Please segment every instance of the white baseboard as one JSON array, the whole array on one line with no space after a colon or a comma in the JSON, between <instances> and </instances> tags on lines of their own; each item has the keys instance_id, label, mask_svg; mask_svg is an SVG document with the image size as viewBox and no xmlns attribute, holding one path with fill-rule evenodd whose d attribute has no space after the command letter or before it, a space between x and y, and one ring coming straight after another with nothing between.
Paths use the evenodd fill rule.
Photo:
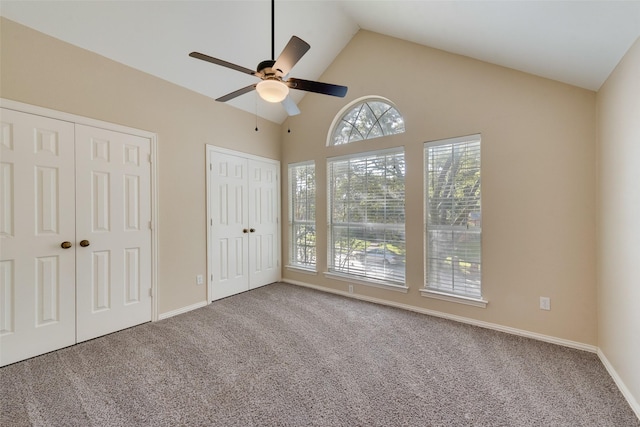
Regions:
<instances>
[{"instance_id":1,"label":"white baseboard","mask_svg":"<svg viewBox=\"0 0 640 427\"><path fill-rule=\"evenodd\" d=\"M209 305L207 301L202 301L185 307L183 307L178 309L163 313L159 315L158 320L162 320L181 314Z\"/></svg>"},{"instance_id":2,"label":"white baseboard","mask_svg":"<svg viewBox=\"0 0 640 427\"><path fill-rule=\"evenodd\" d=\"M596 346L537 333L492 323L450 314L409 305L366 296L327 288L295 280L283 279L284 282L321 291L340 295L365 301L407 310L419 313L452 320L459 322L516 335L580 350L597 353L598 349Z\"/></svg>"},{"instance_id":3,"label":"white baseboard","mask_svg":"<svg viewBox=\"0 0 640 427\"><path fill-rule=\"evenodd\" d=\"M603 364L625 398L638 418L640 420L640 404L634 397L623 381L618 374L601 349L598 348L597 354Z\"/></svg>"}]
</instances>

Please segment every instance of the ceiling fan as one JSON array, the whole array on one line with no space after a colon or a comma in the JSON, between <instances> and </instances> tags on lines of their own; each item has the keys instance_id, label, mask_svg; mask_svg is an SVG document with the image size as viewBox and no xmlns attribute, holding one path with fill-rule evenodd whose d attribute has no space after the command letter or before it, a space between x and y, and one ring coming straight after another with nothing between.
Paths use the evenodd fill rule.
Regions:
<instances>
[{"instance_id":1,"label":"ceiling fan","mask_svg":"<svg viewBox=\"0 0 640 427\"><path fill-rule=\"evenodd\" d=\"M294 101L288 96L289 88L339 97L345 97L348 88L343 86L294 78L287 78L290 71L294 66L310 48L309 44L296 36L292 36L280 55L276 60L264 60L258 64L256 71L219 59L197 52L191 52L188 56L258 77L262 81L237 90L216 99L216 101L225 102L256 89L262 99L273 103L280 102L290 116L297 115L300 111ZM274 0L271 0L271 56L274 57Z\"/></svg>"}]
</instances>

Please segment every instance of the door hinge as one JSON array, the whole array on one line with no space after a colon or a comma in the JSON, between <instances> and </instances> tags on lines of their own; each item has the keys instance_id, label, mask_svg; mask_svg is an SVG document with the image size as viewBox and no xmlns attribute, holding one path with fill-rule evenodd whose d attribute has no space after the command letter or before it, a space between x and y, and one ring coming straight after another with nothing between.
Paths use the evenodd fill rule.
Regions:
<instances>
[{"instance_id":1,"label":"door hinge","mask_svg":"<svg viewBox=\"0 0 640 427\"><path fill-rule=\"evenodd\" d=\"M151 288L149 288L149 292L148 292L150 297L153 297L153 289Z\"/></svg>"},{"instance_id":2,"label":"door hinge","mask_svg":"<svg viewBox=\"0 0 640 427\"><path fill-rule=\"evenodd\" d=\"M152 163L152 156L150 153L148 156L148 162L151 163Z\"/></svg>"},{"instance_id":3,"label":"door hinge","mask_svg":"<svg viewBox=\"0 0 640 427\"><path fill-rule=\"evenodd\" d=\"M153 230L153 225L152 221L149 221L148 226L150 230Z\"/></svg>"},{"instance_id":4,"label":"door hinge","mask_svg":"<svg viewBox=\"0 0 640 427\"><path fill-rule=\"evenodd\" d=\"M210 163L209 166L209 170L212 171L212 163Z\"/></svg>"}]
</instances>

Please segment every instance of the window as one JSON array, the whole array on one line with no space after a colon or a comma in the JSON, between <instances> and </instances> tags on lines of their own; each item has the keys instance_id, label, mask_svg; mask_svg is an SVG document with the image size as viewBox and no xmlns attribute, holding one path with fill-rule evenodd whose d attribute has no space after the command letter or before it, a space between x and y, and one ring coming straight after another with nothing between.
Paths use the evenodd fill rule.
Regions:
<instances>
[{"instance_id":1,"label":"window","mask_svg":"<svg viewBox=\"0 0 640 427\"><path fill-rule=\"evenodd\" d=\"M448 294L476 299L481 299L481 200L480 134L474 136L450 139L425 144L425 218L426 222L425 249L426 289Z\"/></svg>"},{"instance_id":2,"label":"window","mask_svg":"<svg viewBox=\"0 0 640 427\"><path fill-rule=\"evenodd\" d=\"M365 279L371 279L394 285L404 285L405 279L405 165L403 148L328 159L329 198L328 203L329 238L328 263L329 272L344 274Z\"/></svg>"},{"instance_id":3,"label":"window","mask_svg":"<svg viewBox=\"0 0 640 427\"><path fill-rule=\"evenodd\" d=\"M289 262L291 266L315 270L316 264L315 205L315 165L308 162L289 165L289 227L290 233Z\"/></svg>"},{"instance_id":4,"label":"window","mask_svg":"<svg viewBox=\"0 0 640 427\"><path fill-rule=\"evenodd\" d=\"M402 116L395 107L391 105L390 101L383 98L367 98L358 100L348 105L344 110L344 114L338 115L339 119L335 120L331 128L330 139L328 145L337 145L350 143L356 141L369 139L401 133L405 132L404 120Z\"/></svg>"}]
</instances>

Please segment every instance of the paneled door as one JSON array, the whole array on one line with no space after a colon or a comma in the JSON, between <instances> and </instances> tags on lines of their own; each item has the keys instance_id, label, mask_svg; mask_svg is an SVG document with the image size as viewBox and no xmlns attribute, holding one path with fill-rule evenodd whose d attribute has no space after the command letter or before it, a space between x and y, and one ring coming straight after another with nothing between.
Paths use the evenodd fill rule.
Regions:
<instances>
[{"instance_id":1,"label":"paneled door","mask_svg":"<svg viewBox=\"0 0 640 427\"><path fill-rule=\"evenodd\" d=\"M216 300L248 290L249 276L248 255L248 238L249 234L248 215L247 160L241 157L224 153L216 153L212 158L210 164L209 200L210 210L210 225L212 244L210 253L214 269L212 273L214 282L212 300Z\"/></svg>"},{"instance_id":2,"label":"paneled door","mask_svg":"<svg viewBox=\"0 0 640 427\"><path fill-rule=\"evenodd\" d=\"M77 342L87 340L151 320L151 276L150 145L150 139L82 125L76 125L76 231L78 244L76 248L77 294Z\"/></svg>"},{"instance_id":3,"label":"paneled door","mask_svg":"<svg viewBox=\"0 0 640 427\"><path fill-rule=\"evenodd\" d=\"M151 320L151 202L150 139L2 108L0 114L0 366L18 361Z\"/></svg>"},{"instance_id":4,"label":"paneled door","mask_svg":"<svg viewBox=\"0 0 640 427\"><path fill-rule=\"evenodd\" d=\"M250 197L248 206L250 230L249 239L249 247L251 252L249 258L249 288L253 289L279 280L280 274L278 261L279 257L278 214L279 210L278 185L278 165L273 163L255 160L248 160L249 174L249 189Z\"/></svg>"},{"instance_id":5,"label":"paneled door","mask_svg":"<svg viewBox=\"0 0 640 427\"><path fill-rule=\"evenodd\" d=\"M0 144L0 365L4 365L67 346L75 344L75 231L74 124L1 108Z\"/></svg>"},{"instance_id":6,"label":"paneled door","mask_svg":"<svg viewBox=\"0 0 640 427\"><path fill-rule=\"evenodd\" d=\"M279 218L279 186L278 182L279 162L213 147L208 147L207 154L209 165L207 189L208 193L209 231L208 239L209 273L210 286L209 300L216 300L274 282L280 279Z\"/></svg>"}]
</instances>

